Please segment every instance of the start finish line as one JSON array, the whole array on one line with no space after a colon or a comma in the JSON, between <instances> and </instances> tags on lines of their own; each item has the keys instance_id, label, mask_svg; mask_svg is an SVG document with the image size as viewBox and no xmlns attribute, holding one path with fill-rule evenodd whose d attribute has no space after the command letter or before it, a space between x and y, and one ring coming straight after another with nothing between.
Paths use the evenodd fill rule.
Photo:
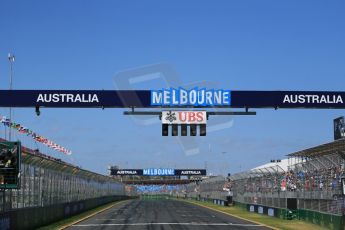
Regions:
<instances>
[{"instance_id":1,"label":"start finish line","mask_svg":"<svg viewBox=\"0 0 345 230\"><path fill-rule=\"evenodd\" d=\"M171 89L149 90L0 90L0 107L34 107L71 108L185 108L276 108L297 108L316 109L320 108L337 109L345 109L345 92L319 91L246 91L215 89L202 89L194 88L189 90L169 88Z\"/></svg>"}]
</instances>

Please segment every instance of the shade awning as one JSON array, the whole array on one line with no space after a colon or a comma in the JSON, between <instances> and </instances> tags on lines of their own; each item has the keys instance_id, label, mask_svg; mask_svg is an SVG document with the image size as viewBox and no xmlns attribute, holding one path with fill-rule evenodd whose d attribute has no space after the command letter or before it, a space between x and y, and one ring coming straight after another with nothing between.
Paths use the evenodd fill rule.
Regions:
<instances>
[{"instance_id":1,"label":"shade awning","mask_svg":"<svg viewBox=\"0 0 345 230\"><path fill-rule=\"evenodd\" d=\"M337 153L344 154L345 154L345 138L328 143L324 144L318 146L303 150L288 154L289 157L310 157L310 158L328 155Z\"/></svg>"}]
</instances>

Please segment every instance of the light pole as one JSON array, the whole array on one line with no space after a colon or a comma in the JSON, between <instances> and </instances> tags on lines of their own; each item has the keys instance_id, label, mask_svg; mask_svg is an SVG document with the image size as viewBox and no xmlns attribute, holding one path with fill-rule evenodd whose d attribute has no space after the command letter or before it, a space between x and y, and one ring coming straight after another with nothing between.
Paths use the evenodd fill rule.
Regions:
<instances>
[{"instance_id":1,"label":"light pole","mask_svg":"<svg viewBox=\"0 0 345 230\"><path fill-rule=\"evenodd\" d=\"M10 85L9 89L12 90L13 86L13 64L15 60L15 56L13 54L9 53L8 54L8 59L10 63ZM12 109L10 106L9 111L9 118L11 122L12 120ZM11 127L9 127L9 141L11 141L12 134L11 131Z\"/></svg>"}]
</instances>

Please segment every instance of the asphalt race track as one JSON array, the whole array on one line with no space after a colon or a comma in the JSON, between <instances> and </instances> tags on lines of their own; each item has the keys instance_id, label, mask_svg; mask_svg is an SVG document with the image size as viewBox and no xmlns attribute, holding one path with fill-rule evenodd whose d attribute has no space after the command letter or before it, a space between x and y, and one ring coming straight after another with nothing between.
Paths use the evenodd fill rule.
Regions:
<instances>
[{"instance_id":1,"label":"asphalt race track","mask_svg":"<svg viewBox=\"0 0 345 230\"><path fill-rule=\"evenodd\" d=\"M131 200L115 206L90 218L69 227L68 229L108 229L131 230L147 229L154 230L161 230L180 229L184 230L189 229L195 230L204 229L217 229L221 230L228 229L248 229L252 230L261 229L269 229L269 228L253 223L236 218L192 204L181 201L170 200Z\"/></svg>"}]
</instances>

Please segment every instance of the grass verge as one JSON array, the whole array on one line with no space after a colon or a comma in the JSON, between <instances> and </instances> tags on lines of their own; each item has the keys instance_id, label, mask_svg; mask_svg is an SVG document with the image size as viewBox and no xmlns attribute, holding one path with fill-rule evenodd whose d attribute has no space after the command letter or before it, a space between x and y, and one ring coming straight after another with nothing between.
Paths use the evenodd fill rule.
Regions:
<instances>
[{"instance_id":1,"label":"grass verge","mask_svg":"<svg viewBox=\"0 0 345 230\"><path fill-rule=\"evenodd\" d=\"M286 220L261 214L253 213L236 206L221 206L206 202L184 200L184 201L205 207L224 212L233 216L237 217L265 225L274 229L291 230L320 230L325 229L321 227L321 226L303 221L299 220Z\"/></svg>"},{"instance_id":2,"label":"grass verge","mask_svg":"<svg viewBox=\"0 0 345 230\"><path fill-rule=\"evenodd\" d=\"M39 230L54 230L63 229L75 223L75 222L79 222L79 220L87 219L87 218L92 216L98 213L106 210L123 201L116 201L98 207L84 212L70 217L66 219L60 220L62 221L55 222L49 225L44 226L38 229Z\"/></svg>"}]
</instances>

